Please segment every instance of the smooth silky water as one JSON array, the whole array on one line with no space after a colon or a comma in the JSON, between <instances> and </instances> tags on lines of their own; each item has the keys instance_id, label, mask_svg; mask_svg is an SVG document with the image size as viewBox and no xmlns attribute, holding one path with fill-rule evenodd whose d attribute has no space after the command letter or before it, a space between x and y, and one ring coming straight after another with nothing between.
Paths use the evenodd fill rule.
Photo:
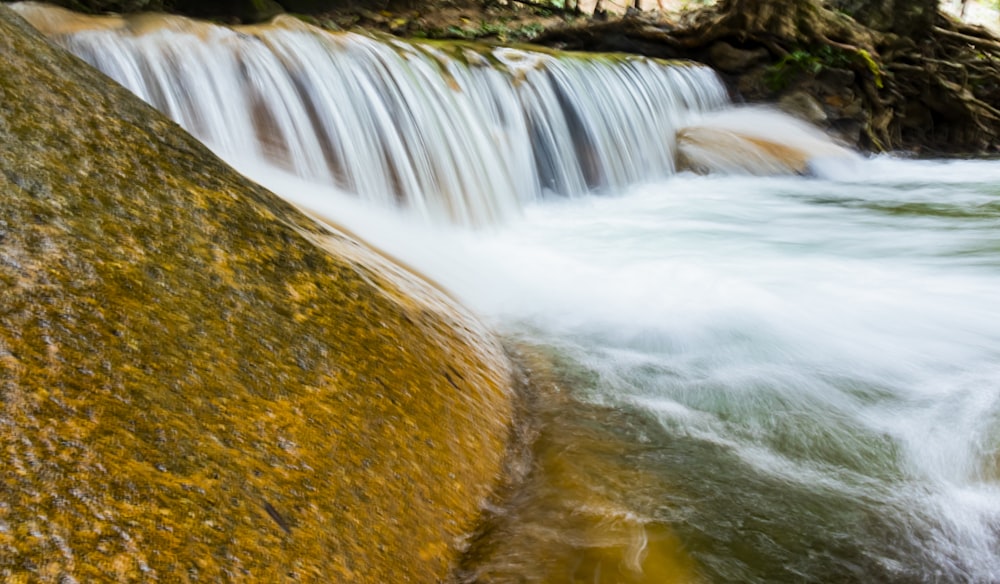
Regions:
<instances>
[{"instance_id":1,"label":"smooth silky water","mask_svg":"<svg viewBox=\"0 0 1000 584\"><path fill-rule=\"evenodd\" d=\"M811 177L698 176L674 171L675 132L726 105L710 71L640 60L578 59L511 50L382 42L359 36L328 37L292 24L237 31L183 21L72 23L30 4L17 8L50 34L170 114L245 173L321 219L354 232L438 283L482 314L516 346L532 384L532 461L520 485L473 539L458 577L471 582L997 582L1000 573L1000 162L931 162L843 157L813 164ZM745 112L741 129L757 114Z\"/></svg>"}]
</instances>

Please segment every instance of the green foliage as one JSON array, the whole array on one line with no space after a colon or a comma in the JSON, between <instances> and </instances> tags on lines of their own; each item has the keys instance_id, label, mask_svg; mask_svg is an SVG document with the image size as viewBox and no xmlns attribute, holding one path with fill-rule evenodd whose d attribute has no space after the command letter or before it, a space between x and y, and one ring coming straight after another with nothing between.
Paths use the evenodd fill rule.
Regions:
<instances>
[{"instance_id":1,"label":"green foliage","mask_svg":"<svg viewBox=\"0 0 1000 584\"><path fill-rule=\"evenodd\" d=\"M769 68L765 75L765 80L772 92L786 88L793 78L802 74L813 76L828 68L849 68L860 60L874 77L876 87L883 87L881 69L869 53L864 50L860 50L855 53L824 45L813 50L795 49Z\"/></svg>"},{"instance_id":2,"label":"green foliage","mask_svg":"<svg viewBox=\"0 0 1000 584\"><path fill-rule=\"evenodd\" d=\"M824 68L824 63L818 55L803 49L795 49L769 68L765 75L765 80L771 90L776 91L786 88L793 77L803 73L810 75L818 74Z\"/></svg>"},{"instance_id":3,"label":"green foliage","mask_svg":"<svg viewBox=\"0 0 1000 584\"><path fill-rule=\"evenodd\" d=\"M512 39L517 40L530 40L537 36L544 31L544 25L537 23L530 23L523 25L512 31Z\"/></svg>"},{"instance_id":4,"label":"green foliage","mask_svg":"<svg viewBox=\"0 0 1000 584\"><path fill-rule=\"evenodd\" d=\"M874 82L877 88L881 89L883 85L881 70L868 51L862 49L858 51L857 55L861 59L872 74L874 78Z\"/></svg>"}]
</instances>

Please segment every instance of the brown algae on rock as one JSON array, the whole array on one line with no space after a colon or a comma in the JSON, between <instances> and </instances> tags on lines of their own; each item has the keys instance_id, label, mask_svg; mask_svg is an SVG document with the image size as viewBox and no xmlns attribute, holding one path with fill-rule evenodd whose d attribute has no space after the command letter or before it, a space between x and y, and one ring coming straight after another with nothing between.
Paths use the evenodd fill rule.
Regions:
<instances>
[{"instance_id":1,"label":"brown algae on rock","mask_svg":"<svg viewBox=\"0 0 1000 584\"><path fill-rule=\"evenodd\" d=\"M508 365L497 343L453 303L411 277L412 292L364 262L368 251L353 242L350 257L333 255L313 242L328 237L287 204L235 174L177 126L80 61L51 46L4 6L0 9L0 263L0 577L5 581L226 581L433 582L446 578L456 561L458 540L473 523L501 468L511 413Z\"/></svg>"}]
</instances>

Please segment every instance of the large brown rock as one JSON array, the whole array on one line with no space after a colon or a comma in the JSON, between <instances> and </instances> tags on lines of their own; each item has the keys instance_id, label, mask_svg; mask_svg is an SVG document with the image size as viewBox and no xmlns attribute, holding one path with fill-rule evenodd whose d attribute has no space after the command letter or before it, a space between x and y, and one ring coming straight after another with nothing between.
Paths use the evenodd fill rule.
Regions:
<instances>
[{"instance_id":1,"label":"large brown rock","mask_svg":"<svg viewBox=\"0 0 1000 584\"><path fill-rule=\"evenodd\" d=\"M678 168L701 173L727 173L765 175L810 174L814 162L834 160L849 161L856 157L855 153L841 146L812 126L788 115L772 110L757 108L727 110L710 115L698 123L681 128L676 135Z\"/></svg>"},{"instance_id":2,"label":"large brown rock","mask_svg":"<svg viewBox=\"0 0 1000 584\"><path fill-rule=\"evenodd\" d=\"M439 293L354 241L322 231L287 204L239 176L171 122L83 63L50 45L5 7L0 6L0 422L0 580L5 582L200 581L436 582L448 577L461 537L471 529L500 472L511 411L508 368L499 345L473 320Z\"/></svg>"}]
</instances>

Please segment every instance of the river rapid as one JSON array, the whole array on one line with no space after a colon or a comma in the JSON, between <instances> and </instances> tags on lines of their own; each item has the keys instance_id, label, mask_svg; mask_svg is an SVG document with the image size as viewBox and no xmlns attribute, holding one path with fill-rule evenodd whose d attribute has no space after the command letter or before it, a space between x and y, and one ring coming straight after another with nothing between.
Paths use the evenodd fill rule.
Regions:
<instances>
[{"instance_id":1,"label":"river rapid","mask_svg":"<svg viewBox=\"0 0 1000 584\"><path fill-rule=\"evenodd\" d=\"M693 560L693 580L759 582L991 582L1000 579L1000 176L1000 163L980 161L907 161L884 157L821 168L818 177L697 176L686 173L609 194L533 204L519 218L491 230L428 228L397 214L365 207L347 198L337 203L279 172L258 177L299 204L338 221L435 280L492 321L506 335L554 358L564 395L546 398L537 466L524 493L499 514L493 542L484 543L472 575L505 581L653 581L658 554L675 567L678 546Z\"/></svg>"}]
</instances>

